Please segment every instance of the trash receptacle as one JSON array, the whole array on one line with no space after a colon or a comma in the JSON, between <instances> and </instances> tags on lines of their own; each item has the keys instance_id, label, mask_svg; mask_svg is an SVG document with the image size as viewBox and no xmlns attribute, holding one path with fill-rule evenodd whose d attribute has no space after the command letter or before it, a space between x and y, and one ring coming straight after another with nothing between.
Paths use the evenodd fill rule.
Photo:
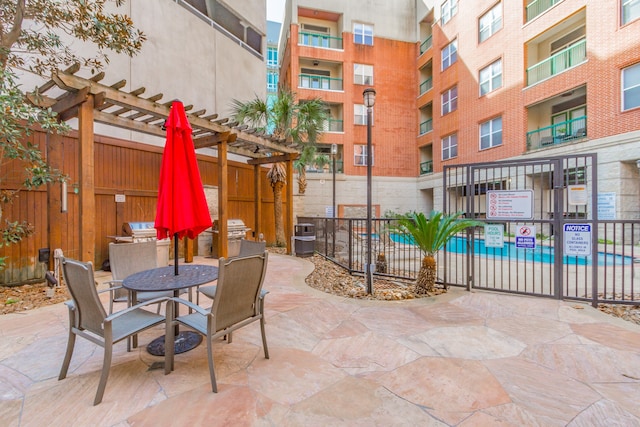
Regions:
<instances>
[{"instance_id":1,"label":"trash receptacle","mask_svg":"<svg viewBox=\"0 0 640 427\"><path fill-rule=\"evenodd\" d=\"M315 225L310 223L302 223L294 226L295 236L294 235L295 243L295 253L297 257L308 257L314 255L315 243Z\"/></svg>"}]
</instances>

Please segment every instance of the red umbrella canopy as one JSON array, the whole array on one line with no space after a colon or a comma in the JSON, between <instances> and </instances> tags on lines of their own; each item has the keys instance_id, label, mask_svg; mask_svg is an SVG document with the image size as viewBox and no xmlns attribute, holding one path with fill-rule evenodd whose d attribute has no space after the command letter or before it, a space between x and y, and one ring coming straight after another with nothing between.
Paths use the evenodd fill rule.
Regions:
<instances>
[{"instance_id":1,"label":"red umbrella canopy","mask_svg":"<svg viewBox=\"0 0 640 427\"><path fill-rule=\"evenodd\" d=\"M196 158L193 142L191 137L192 129L187 119L183 104L178 101L174 101L171 107L169 116L165 124L167 134L160 172L159 189L155 226L158 240L176 235L180 239L186 236L192 239L212 225Z\"/></svg>"}]
</instances>

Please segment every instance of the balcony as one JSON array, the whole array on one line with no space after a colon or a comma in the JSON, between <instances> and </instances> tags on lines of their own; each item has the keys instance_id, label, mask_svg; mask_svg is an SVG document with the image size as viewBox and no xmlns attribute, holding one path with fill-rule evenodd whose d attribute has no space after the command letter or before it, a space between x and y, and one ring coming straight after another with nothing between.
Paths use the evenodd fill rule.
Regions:
<instances>
[{"instance_id":1,"label":"balcony","mask_svg":"<svg viewBox=\"0 0 640 427\"><path fill-rule=\"evenodd\" d=\"M422 135L432 131L433 129L433 122L432 118L427 120L420 123L420 128L419 135Z\"/></svg>"},{"instance_id":2,"label":"balcony","mask_svg":"<svg viewBox=\"0 0 640 427\"><path fill-rule=\"evenodd\" d=\"M527 85L530 86L560 73L570 68L585 62L587 58L586 53L586 39L584 39L560 51L546 59L532 66L527 69Z\"/></svg>"},{"instance_id":3,"label":"balcony","mask_svg":"<svg viewBox=\"0 0 640 427\"><path fill-rule=\"evenodd\" d=\"M432 174L433 172L433 162L434 161L430 160L429 161L421 162L420 165L420 176L425 175Z\"/></svg>"},{"instance_id":4,"label":"balcony","mask_svg":"<svg viewBox=\"0 0 640 427\"><path fill-rule=\"evenodd\" d=\"M429 36L421 43L420 48L420 54L422 54L432 47L432 36Z\"/></svg>"},{"instance_id":5,"label":"balcony","mask_svg":"<svg viewBox=\"0 0 640 427\"><path fill-rule=\"evenodd\" d=\"M530 21L544 12L562 0L532 0L526 7L526 22Z\"/></svg>"},{"instance_id":6,"label":"balcony","mask_svg":"<svg viewBox=\"0 0 640 427\"><path fill-rule=\"evenodd\" d=\"M526 134L528 151L544 148L548 148L552 146L587 138L586 124L587 116L582 116L571 120L557 123L553 125L531 131Z\"/></svg>"},{"instance_id":7,"label":"balcony","mask_svg":"<svg viewBox=\"0 0 640 427\"><path fill-rule=\"evenodd\" d=\"M338 78L334 78L321 76L318 75L300 74L299 79L298 87L302 88L323 90L332 91L339 91L343 90L343 80Z\"/></svg>"},{"instance_id":8,"label":"balcony","mask_svg":"<svg viewBox=\"0 0 640 427\"><path fill-rule=\"evenodd\" d=\"M306 32L299 32L299 45L322 48L333 49L343 49L343 39L338 37L333 37L328 35Z\"/></svg>"},{"instance_id":9,"label":"balcony","mask_svg":"<svg viewBox=\"0 0 640 427\"><path fill-rule=\"evenodd\" d=\"M342 132L344 131L343 124L343 120L333 119L329 119L323 123L323 131L326 132Z\"/></svg>"},{"instance_id":10,"label":"balcony","mask_svg":"<svg viewBox=\"0 0 640 427\"><path fill-rule=\"evenodd\" d=\"M421 83L419 87L419 94L421 95L427 92L432 89L433 84L432 83L432 78L430 77Z\"/></svg>"}]
</instances>

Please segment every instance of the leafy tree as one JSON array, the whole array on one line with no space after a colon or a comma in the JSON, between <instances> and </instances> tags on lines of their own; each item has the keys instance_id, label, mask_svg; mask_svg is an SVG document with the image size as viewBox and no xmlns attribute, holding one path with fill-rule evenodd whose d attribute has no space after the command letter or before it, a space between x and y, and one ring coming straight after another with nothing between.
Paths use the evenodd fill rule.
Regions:
<instances>
[{"instance_id":1,"label":"leafy tree","mask_svg":"<svg viewBox=\"0 0 640 427\"><path fill-rule=\"evenodd\" d=\"M463 212L448 215L441 212L432 211L428 219L423 213L415 213L403 218L398 218L401 229L411 235L415 243L425 254L423 258L414 289L416 294L428 294L434 290L437 275L435 254L441 250L450 238L470 227L482 225L482 222L461 217Z\"/></svg>"},{"instance_id":2,"label":"leafy tree","mask_svg":"<svg viewBox=\"0 0 640 427\"><path fill-rule=\"evenodd\" d=\"M24 179L20 188L8 190L1 184L9 177L0 175L0 248L20 241L35 231L30 224L3 218L3 207L13 202L20 192L34 189L51 182L58 182L66 179L61 172L50 167L38 147L26 141L35 126L47 132L65 133L69 129L66 124L57 122L56 113L49 108L40 108L30 101L39 97L37 89L28 97L19 83L19 74L30 74L47 78L56 70L78 64L95 72L103 68L109 61L106 51L116 52L132 56L140 51L145 35L134 27L130 18L126 15L106 13L105 8L108 2L120 7L124 0L0 0L0 112L0 170L5 170L8 162L21 162L24 172ZM72 40L93 43L97 48L92 56L81 56L71 49ZM4 258L0 257L0 270L4 265Z\"/></svg>"},{"instance_id":3,"label":"leafy tree","mask_svg":"<svg viewBox=\"0 0 640 427\"><path fill-rule=\"evenodd\" d=\"M297 101L295 93L285 88L280 88L277 97L271 102L258 98L245 102L234 100L232 106L233 114L236 121L246 124L289 144L299 144L302 148L302 153L296 164L296 168L299 173L299 188L305 189L306 183L304 167L312 161L316 143L322 132L324 122L326 118L326 107L323 101L319 98ZM280 163L273 163L267 176L274 192L274 207L276 238L276 246L286 246L283 219L282 197L281 193L287 180L285 167Z\"/></svg>"}]
</instances>

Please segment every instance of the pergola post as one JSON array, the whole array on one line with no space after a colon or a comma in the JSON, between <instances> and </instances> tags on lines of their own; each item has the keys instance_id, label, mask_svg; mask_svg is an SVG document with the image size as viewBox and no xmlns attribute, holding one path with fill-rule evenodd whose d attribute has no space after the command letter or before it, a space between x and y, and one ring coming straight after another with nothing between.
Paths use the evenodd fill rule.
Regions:
<instances>
[{"instance_id":1,"label":"pergola post","mask_svg":"<svg viewBox=\"0 0 640 427\"><path fill-rule=\"evenodd\" d=\"M226 140L217 142L218 162L218 237L218 257L228 257L228 226L227 222L228 210L228 174L227 151L227 144Z\"/></svg>"},{"instance_id":2,"label":"pergola post","mask_svg":"<svg viewBox=\"0 0 640 427\"><path fill-rule=\"evenodd\" d=\"M286 217L284 222L285 228L285 236L287 244L287 253L289 254L293 253L293 249L291 239L293 235L294 223L293 192L293 169L294 171L293 165L294 159L290 158L286 162L286 176L288 177L286 189Z\"/></svg>"},{"instance_id":3,"label":"pergola post","mask_svg":"<svg viewBox=\"0 0 640 427\"><path fill-rule=\"evenodd\" d=\"M86 262L89 261L94 262L95 248L95 230L96 226L95 219L96 215L95 210L95 184L94 175L95 171L94 154L94 98L91 94L84 103L79 105L78 110L79 131L78 132L79 153L80 159L79 165L80 229L80 259Z\"/></svg>"},{"instance_id":4,"label":"pergola post","mask_svg":"<svg viewBox=\"0 0 640 427\"><path fill-rule=\"evenodd\" d=\"M262 183L261 176L261 166L257 163L254 167L254 202L255 206L254 213L254 236L256 241L260 240L261 227L262 209L261 196L262 192L261 183Z\"/></svg>"}]
</instances>

